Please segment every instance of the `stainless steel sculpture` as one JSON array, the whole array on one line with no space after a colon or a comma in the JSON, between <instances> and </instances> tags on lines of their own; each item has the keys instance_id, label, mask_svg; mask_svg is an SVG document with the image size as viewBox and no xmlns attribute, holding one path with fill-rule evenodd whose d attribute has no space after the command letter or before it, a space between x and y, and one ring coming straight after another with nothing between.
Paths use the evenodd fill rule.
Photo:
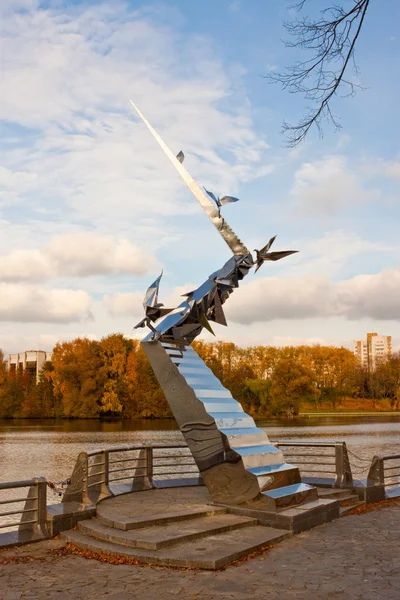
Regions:
<instances>
[{"instance_id":1,"label":"stainless steel sculpture","mask_svg":"<svg viewBox=\"0 0 400 600\"><path fill-rule=\"evenodd\" d=\"M211 193L203 191L182 165L183 152L175 156L136 106L132 103L137 112L177 170L229 247L233 255L221 268L213 273L196 289L187 293L181 304L175 308L166 308L157 301L161 276L148 288L144 301L145 317L136 327L149 327L150 332L142 341L143 347L208 488L214 501L234 505L250 501L253 507L268 510L316 497L316 489L301 483L298 468L284 462L282 452L270 443L264 430L257 428L253 418L245 413L239 404L189 345L204 328L212 332L211 322L227 325L222 305L256 263L256 271L267 260L278 260L297 251L269 252L276 235L257 254L256 260L221 216L220 209L223 204L238 200L229 196L219 200ZM209 196L216 202L214 207Z\"/></svg>"}]
</instances>

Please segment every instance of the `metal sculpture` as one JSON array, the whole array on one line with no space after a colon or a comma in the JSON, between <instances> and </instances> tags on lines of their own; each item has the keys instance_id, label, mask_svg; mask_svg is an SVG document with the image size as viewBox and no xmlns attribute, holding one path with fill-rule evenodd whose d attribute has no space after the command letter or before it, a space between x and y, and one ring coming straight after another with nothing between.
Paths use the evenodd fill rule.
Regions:
<instances>
[{"instance_id":1,"label":"metal sculpture","mask_svg":"<svg viewBox=\"0 0 400 600\"><path fill-rule=\"evenodd\" d=\"M227 325L223 309L223 305L240 282L256 264L256 271L265 261L281 259L297 251L269 252L276 235L256 254L256 260L221 216L220 209L223 204L238 200L231 197L217 198L209 192L204 193L183 166L180 154L176 157L136 106L132 103L137 112L177 170L229 247L233 255L221 268L213 273L196 289L185 294L185 298L177 308L166 308L157 301L161 274L148 289L144 301L145 317L136 327L149 327L150 332L142 341L143 347L197 464L203 479L215 501L230 504L249 502L264 510L273 510L280 506L317 496L315 489L302 483L297 468L284 462L282 452L270 443L264 430L257 428L254 421L207 367L190 345L204 328L213 333L211 322ZM214 200L216 207L211 203L209 196Z\"/></svg>"}]
</instances>

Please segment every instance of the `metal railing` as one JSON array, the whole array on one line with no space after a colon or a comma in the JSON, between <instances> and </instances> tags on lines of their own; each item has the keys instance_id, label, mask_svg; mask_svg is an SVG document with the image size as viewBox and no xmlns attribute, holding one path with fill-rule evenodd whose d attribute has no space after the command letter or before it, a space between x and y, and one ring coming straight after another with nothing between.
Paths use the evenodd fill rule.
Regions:
<instances>
[{"instance_id":1,"label":"metal railing","mask_svg":"<svg viewBox=\"0 0 400 600\"><path fill-rule=\"evenodd\" d=\"M123 492L143 490L165 485L201 482L200 475L196 464L186 444L182 443L125 445L81 453L78 457L70 483L63 497L63 502L76 501L86 505L96 504L100 499ZM275 441L275 445L283 450L285 460L299 467L303 480L314 480L320 485L325 481L327 485L338 487L352 487L352 475L345 442L305 442ZM43 478L36 478L31 480L5 483L0 483L0 491L29 487L28 498L19 497L0 499L0 506L15 505L0 514L0 530L13 527L45 530L46 523L47 481ZM395 485L391 471L392 467L387 467L386 486ZM379 459L388 460L400 459L400 455ZM9 520L14 516L20 516L20 520ZM14 506L25 502L23 507Z\"/></svg>"},{"instance_id":2,"label":"metal railing","mask_svg":"<svg viewBox=\"0 0 400 600\"><path fill-rule=\"evenodd\" d=\"M394 454L396 455L376 456L373 457L372 462L367 479L367 488L374 489L374 499L379 500L385 498L395 497L400 496L400 454Z\"/></svg>"},{"instance_id":3,"label":"metal railing","mask_svg":"<svg viewBox=\"0 0 400 600\"><path fill-rule=\"evenodd\" d=\"M63 502L76 501L86 504L95 504L103 498L127 491L139 491L169 484L175 479L181 484L194 479L201 483L199 471L186 443L170 443L168 444L145 444L127 445L91 451L79 455L70 483L63 497ZM313 480L320 485L324 484L339 487L351 487L353 481L345 442L286 442L275 441L275 445L282 449L286 460L298 466L304 479Z\"/></svg>"},{"instance_id":4,"label":"metal railing","mask_svg":"<svg viewBox=\"0 0 400 600\"><path fill-rule=\"evenodd\" d=\"M277 441L273 443L283 451L285 461L293 464L299 468L302 478L308 481L315 482L321 485L325 482L336 487L351 487L353 483L353 479L346 444L345 442L305 442Z\"/></svg>"},{"instance_id":5,"label":"metal railing","mask_svg":"<svg viewBox=\"0 0 400 600\"><path fill-rule=\"evenodd\" d=\"M122 492L143 490L170 484L175 480L182 484L196 480L200 484L200 473L186 443L170 443L168 444L145 444L127 445L92 451L79 455L71 478L71 482L64 495L63 502L76 501L86 504L94 504L101 499Z\"/></svg>"},{"instance_id":6,"label":"metal railing","mask_svg":"<svg viewBox=\"0 0 400 600\"><path fill-rule=\"evenodd\" d=\"M6 510L0 512L0 530L6 530L6 532L18 528L18 531L28 533L25 537L29 538L29 534L34 538L39 536L43 536L47 535L46 520L47 492L47 483L45 478L40 477L28 480L11 482L0 483L0 507L9 506ZM28 488L28 492L26 496L8 497L1 493L22 488Z\"/></svg>"},{"instance_id":7,"label":"metal railing","mask_svg":"<svg viewBox=\"0 0 400 600\"><path fill-rule=\"evenodd\" d=\"M95 504L103 498L123 493L173 485L201 484L201 476L187 445L183 443L125 445L80 453L68 486L62 500L64 504L71 501L79 502L84 508ZM17 528L19 540L28 541L49 536L47 525L47 480L41 477L23 481L0 483L0 547L2 532ZM285 461L298 466L303 480L319 485L350 488L353 484L351 467L345 442L314 442L276 441L272 442L283 451ZM373 458L366 483L365 501L373 501L400 494L400 454ZM22 488L29 488L26 498L17 492ZM14 496L10 497L10 490L15 490ZM8 505L7 509L2 511L3 507Z\"/></svg>"}]
</instances>

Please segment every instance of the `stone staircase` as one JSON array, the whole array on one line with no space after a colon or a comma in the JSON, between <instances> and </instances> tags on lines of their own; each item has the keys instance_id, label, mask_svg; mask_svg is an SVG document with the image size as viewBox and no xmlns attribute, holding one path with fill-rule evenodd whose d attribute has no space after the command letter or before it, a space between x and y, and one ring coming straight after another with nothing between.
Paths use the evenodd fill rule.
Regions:
<instances>
[{"instance_id":1,"label":"stone staircase","mask_svg":"<svg viewBox=\"0 0 400 600\"><path fill-rule=\"evenodd\" d=\"M319 488L318 489L318 496L323 499L334 499L339 501L340 510L340 516L345 516L348 512L358 506L366 504L362 499L361 501L358 495L347 489Z\"/></svg>"},{"instance_id":2,"label":"stone staircase","mask_svg":"<svg viewBox=\"0 0 400 600\"><path fill-rule=\"evenodd\" d=\"M89 520L80 521L75 529L63 532L62 536L67 542L96 553L104 553L132 558L147 564L208 569L217 569L237 559L270 545L275 544L299 532L339 517L339 501L334 498L319 499L269 513L264 510L259 510L253 505L244 507L220 506L213 505L207 489L202 485L189 488L157 489L127 494L103 500L96 506L96 517Z\"/></svg>"},{"instance_id":3,"label":"stone staircase","mask_svg":"<svg viewBox=\"0 0 400 600\"><path fill-rule=\"evenodd\" d=\"M156 514L149 517L125 518L121 515L111 515L108 511L102 512L100 503L95 518L78 523L77 529L61 533L63 539L81 548L88 549L96 553L106 553L135 559L143 563L156 565L210 569L217 569L241 557L291 536L291 532L270 527L260 526L255 518L229 514L226 508L205 506L194 509L167 514Z\"/></svg>"}]
</instances>

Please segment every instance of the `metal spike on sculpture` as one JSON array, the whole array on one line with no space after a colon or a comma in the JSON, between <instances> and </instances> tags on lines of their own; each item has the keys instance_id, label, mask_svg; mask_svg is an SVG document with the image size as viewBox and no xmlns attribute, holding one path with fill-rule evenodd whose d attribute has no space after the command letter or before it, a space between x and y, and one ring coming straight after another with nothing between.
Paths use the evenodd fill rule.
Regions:
<instances>
[{"instance_id":1,"label":"metal spike on sculpture","mask_svg":"<svg viewBox=\"0 0 400 600\"><path fill-rule=\"evenodd\" d=\"M233 255L222 267L213 273L197 288L184 295L184 300L175 308L165 308L157 301L161 274L148 289L144 301L145 317L136 327L149 327L150 332L142 341L143 347L196 462L203 480L215 502L233 505L248 503L261 510L273 511L282 506L317 497L316 489L301 482L299 469L285 462L281 451L270 442L265 431L257 427L252 417L245 413L240 405L213 374L190 345L204 327L213 333L211 322L226 325L223 305L240 282L256 264L257 271L264 262L279 260L297 251L269 252L276 235L260 251L256 250L256 260L219 213L222 205L239 200L228 195L220 199L210 192L205 193L183 166L183 152L175 156L137 107L132 103L136 111L166 154L230 249Z\"/></svg>"}]
</instances>

